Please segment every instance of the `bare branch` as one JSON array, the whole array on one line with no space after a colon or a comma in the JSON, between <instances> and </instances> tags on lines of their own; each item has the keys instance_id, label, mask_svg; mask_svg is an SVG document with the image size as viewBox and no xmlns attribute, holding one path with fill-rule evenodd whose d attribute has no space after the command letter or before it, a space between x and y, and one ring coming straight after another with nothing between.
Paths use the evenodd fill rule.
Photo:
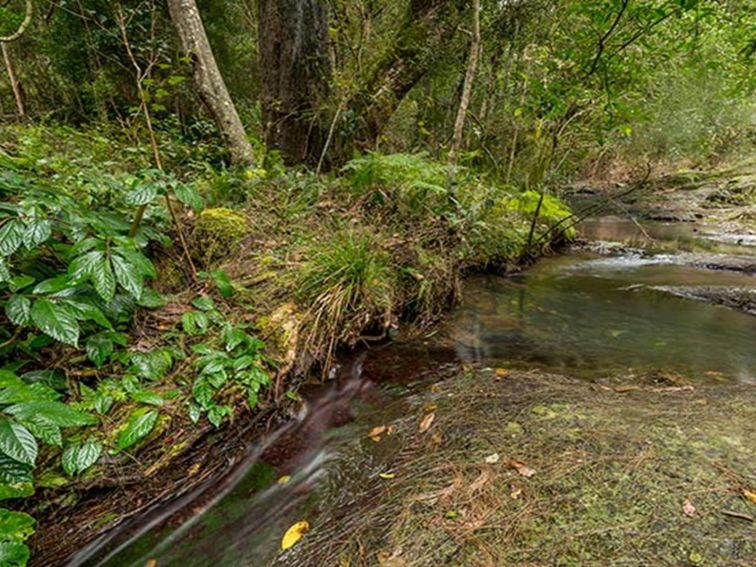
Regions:
<instances>
[{"instance_id":1,"label":"bare branch","mask_svg":"<svg viewBox=\"0 0 756 567\"><path fill-rule=\"evenodd\" d=\"M33 14L33 5L32 0L26 0L26 11L24 19L20 25L16 32L15 32L9 36L0 37L0 43L8 43L14 41L19 38L23 35L30 24L32 20Z\"/></svg>"}]
</instances>

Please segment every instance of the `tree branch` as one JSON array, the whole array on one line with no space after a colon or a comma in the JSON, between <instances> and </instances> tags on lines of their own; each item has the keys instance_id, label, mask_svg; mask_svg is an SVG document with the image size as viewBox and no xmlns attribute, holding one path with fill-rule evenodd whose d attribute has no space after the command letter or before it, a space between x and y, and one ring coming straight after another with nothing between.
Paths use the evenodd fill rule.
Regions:
<instances>
[{"instance_id":1,"label":"tree branch","mask_svg":"<svg viewBox=\"0 0 756 567\"><path fill-rule=\"evenodd\" d=\"M0 43L8 43L14 41L19 38L23 35L30 24L32 20L33 14L33 5L32 0L26 0L26 11L24 19L20 25L16 32L8 36L0 37Z\"/></svg>"},{"instance_id":2,"label":"tree branch","mask_svg":"<svg viewBox=\"0 0 756 567\"><path fill-rule=\"evenodd\" d=\"M622 5L615 19L609 28L599 40L598 49L592 63L591 67L586 76L586 77L590 77L596 70L601 57L605 49L606 42L611 35L615 30L619 23L629 3L629 0L622 0Z\"/></svg>"}]
</instances>

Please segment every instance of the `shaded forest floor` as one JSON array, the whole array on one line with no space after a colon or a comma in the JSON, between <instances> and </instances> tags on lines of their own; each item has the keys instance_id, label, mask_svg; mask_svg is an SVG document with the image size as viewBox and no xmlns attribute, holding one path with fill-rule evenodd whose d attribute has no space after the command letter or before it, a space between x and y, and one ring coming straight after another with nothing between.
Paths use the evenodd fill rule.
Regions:
<instances>
[{"instance_id":1,"label":"shaded forest floor","mask_svg":"<svg viewBox=\"0 0 756 567\"><path fill-rule=\"evenodd\" d=\"M352 444L350 470L365 472L342 480L338 490L327 493L328 510L311 519L314 527L296 548L279 556L276 565L488 566L509 565L538 566L641 565L746 567L756 555L756 472L752 457L756 450L756 394L751 386L695 386L668 381L658 376L620 378L593 383L536 372L508 372L502 369L466 368L455 377L432 386L412 398L412 410L390 423L374 423L394 432L374 443L367 432Z\"/></svg>"}]
</instances>

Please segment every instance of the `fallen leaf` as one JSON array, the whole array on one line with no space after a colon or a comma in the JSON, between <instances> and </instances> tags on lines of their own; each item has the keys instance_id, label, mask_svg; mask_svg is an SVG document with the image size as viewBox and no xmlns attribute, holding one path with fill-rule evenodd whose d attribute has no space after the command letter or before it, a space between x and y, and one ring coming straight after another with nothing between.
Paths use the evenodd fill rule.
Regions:
<instances>
[{"instance_id":1,"label":"fallen leaf","mask_svg":"<svg viewBox=\"0 0 756 567\"><path fill-rule=\"evenodd\" d=\"M743 489L742 492L745 498L749 501L754 504L756 504L756 492L753 491L748 489Z\"/></svg>"},{"instance_id":2,"label":"fallen leaf","mask_svg":"<svg viewBox=\"0 0 756 567\"><path fill-rule=\"evenodd\" d=\"M510 371L504 368L496 368L495 370L495 374L499 377L507 377L510 373Z\"/></svg>"},{"instance_id":3,"label":"fallen leaf","mask_svg":"<svg viewBox=\"0 0 756 567\"><path fill-rule=\"evenodd\" d=\"M536 474L536 470L528 466L524 463L520 461L514 459L510 459L507 463L509 467L516 469L519 474L524 477L530 478Z\"/></svg>"},{"instance_id":4,"label":"fallen leaf","mask_svg":"<svg viewBox=\"0 0 756 567\"><path fill-rule=\"evenodd\" d=\"M285 476L281 476L277 481L277 484L282 485L286 484L287 483L291 480L291 476L289 475L283 475Z\"/></svg>"},{"instance_id":5,"label":"fallen leaf","mask_svg":"<svg viewBox=\"0 0 756 567\"><path fill-rule=\"evenodd\" d=\"M394 479L396 477L395 473L379 473L379 475L378 476L383 479L388 480Z\"/></svg>"},{"instance_id":6,"label":"fallen leaf","mask_svg":"<svg viewBox=\"0 0 756 567\"><path fill-rule=\"evenodd\" d=\"M287 530L282 539L281 544L281 549L286 550L294 546L310 528L309 522L305 521L301 521L294 524Z\"/></svg>"},{"instance_id":7,"label":"fallen leaf","mask_svg":"<svg viewBox=\"0 0 756 567\"><path fill-rule=\"evenodd\" d=\"M519 498L519 497L522 493L522 489L514 485L510 485L510 497L515 500Z\"/></svg>"},{"instance_id":8,"label":"fallen leaf","mask_svg":"<svg viewBox=\"0 0 756 567\"><path fill-rule=\"evenodd\" d=\"M436 416L432 413L430 413L424 417L419 426L419 433L424 433L429 430Z\"/></svg>"},{"instance_id":9,"label":"fallen leaf","mask_svg":"<svg viewBox=\"0 0 756 567\"><path fill-rule=\"evenodd\" d=\"M387 435L392 435L397 432L397 428L396 426L392 424L393 425L389 425L387 429Z\"/></svg>"},{"instance_id":10,"label":"fallen leaf","mask_svg":"<svg viewBox=\"0 0 756 567\"><path fill-rule=\"evenodd\" d=\"M459 517L459 513L456 511L452 510L445 512L445 518L448 519L455 519Z\"/></svg>"},{"instance_id":11,"label":"fallen leaf","mask_svg":"<svg viewBox=\"0 0 756 567\"><path fill-rule=\"evenodd\" d=\"M157 562L155 559L151 559L146 562L145 567L155 567L157 566Z\"/></svg>"},{"instance_id":12,"label":"fallen leaf","mask_svg":"<svg viewBox=\"0 0 756 567\"><path fill-rule=\"evenodd\" d=\"M695 507L689 499L685 499L684 503L683 504L683 510L686 515L690 517L692 517L695 515L696 509Z\"/></svg>"},{"instance_id":13,"label":"fallen leaf","mask_svg":"<svg viewBox=\"0 0 756 567\"><path fill-rule=\"evenodd\" d=\"M431 412L438 408L437 404L429 404L423 408L425 412Z\"/></svg>"},{"instance_id":14,"label":"fallen leaf","mask_svg":"<svg viewBox=\"0 0 756 567\"><path fill-rule=\"evenodd\" d=\"M385 425L380 425L382 426L377 426L370 430L368 434L372 441L376 443L380 442L382 434L386 432L387 429Z\"/></svg>"},{"instance_id":15,"label":"fallen leaf","mask_svg":"<svg viewBox=\"0 0 756 567\"><path fill-rule=\"evenodd\" d=\"M498 453L494 453L490 455L489 455L484 459L485 463L490 464L495 464L499 462L500 458L499 454Z\"/></svg>"}]
</instances>

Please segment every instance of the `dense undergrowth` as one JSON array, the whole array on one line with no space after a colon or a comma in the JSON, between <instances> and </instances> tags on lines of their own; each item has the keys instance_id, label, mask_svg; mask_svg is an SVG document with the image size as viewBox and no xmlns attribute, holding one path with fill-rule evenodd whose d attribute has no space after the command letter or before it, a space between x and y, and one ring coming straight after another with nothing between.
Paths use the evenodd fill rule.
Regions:
<instances>
[{"instance_id":1,"label":"dense undergrowth","mask_svg":"<svg viewBox=\"0 0 756 567\"><path fill-rule=\"evenodd\" d=\"M327 371L335 350L367 338L385 337L407 321L420 328L436 320L456 298L460 275L471 269L502 269L541 250L537 236L570 213L556 198L502 186L462 168L451 168L420 154L366 154L349 162L343 170L327 176L283 168L270 158L264 169L228 170L217 165L212 149L162 141L172 174L150 168L148 153L127 138L59 127L4 127L0 151L0 300L3 322L0 341L0 497L34 515L49 506L71 506L85 490L132 483L159 472L209 430L259 409L283 405L306 375ZM3 509L0 513L0 564L23 565L29 556L24 540L33 532L32 516Z\"/></svg>"}]
</instances>

